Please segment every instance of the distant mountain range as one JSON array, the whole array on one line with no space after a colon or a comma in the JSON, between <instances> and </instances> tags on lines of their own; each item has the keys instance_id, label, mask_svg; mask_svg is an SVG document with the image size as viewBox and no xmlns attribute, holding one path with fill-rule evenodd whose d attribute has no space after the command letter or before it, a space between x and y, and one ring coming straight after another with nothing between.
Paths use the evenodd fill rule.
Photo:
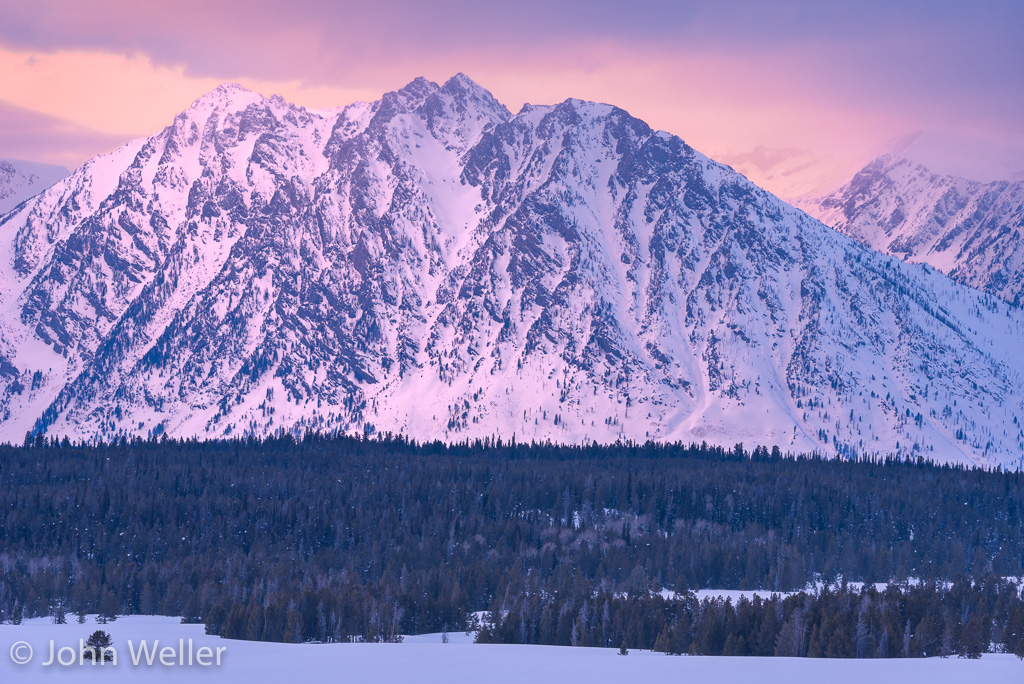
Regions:
<instances>
[{"instance_id":1,"label":"distant mountain range","mask_svg":"<svg viewBox=\"0 0 1024 684\"><path fill-rule=\"evenodd\" d=\"M21 202L37 194L67 176L69 172L64 167L33 162L16 159L0 159L0 215L12 210Z\"/></svg>"},{"instance_id":2,"label":"distant mountain range","mask_svg":"<svg viewBox=\"0 0 1024 684\"><path fill-rule=\"evenodd\" d=\"M1024 150L1015 139L986 138L982 133L956 135L922 131L896 141L880 154L854 165L831 158L818 157L806 151L758 148L749 153L729 155L722 159L754 181L843 233L876 250L915 263L927 263L966 285L989 292L1016 305L1024 304L1024 258L1021 235L1024 224Z\"/></svg>"},{"instance_id":3,"label":"distant mountain range","mask_svg":"<svg viewBox=\"0 0 1024 684\"><path fill-rule=\"evenodd\" d=\"M1013 166L1006 168L1005 179L990 180L997 175L983 169L981 155L965 155L977 167L959 169L936 158L923 160L911 150L899 148L874 160L862 169L845 185L822 197L805 197L796 203L829 225L878 251L910 261L930 264L959 282L993 294L1018 306L1024 304L1024 172ZM947 167L964 175L935 171Z\"/></svg>"},{"instance_id":4,"label":"distant mountain range","mask_svg":"<svg viewBox=\"0 0 1024 684\"><path fill-rule=\"evenodd\" d=\"M557 440L678 439L844 454L896 453L942 461L1022 466L1024 401L1024 313L997 298L957 284L936 271L872 251L754 185L743 176L611 105L571 100L549 106L526 106L514 115L473 81L460 74L441 85L420 78L375 102L316 112L226 84L200 99L159 133L94 159L5 218L0 233L0 438L19 442L29 430L82 437L122 434L261 435L281 428L403 432L418 439L484 437Z\"/></svg>"}]
</instances>

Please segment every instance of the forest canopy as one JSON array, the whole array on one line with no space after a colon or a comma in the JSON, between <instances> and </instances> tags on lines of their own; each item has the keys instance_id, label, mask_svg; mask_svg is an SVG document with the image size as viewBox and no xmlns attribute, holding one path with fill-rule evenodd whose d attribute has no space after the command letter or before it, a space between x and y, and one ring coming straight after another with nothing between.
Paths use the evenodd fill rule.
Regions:
<instances>
[{"instance_id":1,"label":"forest canopy","mask_svg":"<svg viewBox=\"0 0 1024 684\"><path fill-rule=\"evenodd\" d=\"M737 654L929 655L958 648L969 623L982 644L1016 642L1013 611L1020 608L1019 587L997 578L1024 576L1024 475L892 460L873 462L783 456L777 449L678 444L552 445L485 440L454 445L420 444L389 436L372 438L312 435L216 441L123 439L88 445L41 437L0 449L0 621L61 612L180 615L226 637L282 641L389 640L401 635L463 628L472 612L489 611L480 640L584 644ZM917 578L892 595L843 588L739 605L696 600L691 589L714 588L800 591L812 583L882 582ZM776 648L786 628L790 646Z\"/></svg>"}]
</instances>

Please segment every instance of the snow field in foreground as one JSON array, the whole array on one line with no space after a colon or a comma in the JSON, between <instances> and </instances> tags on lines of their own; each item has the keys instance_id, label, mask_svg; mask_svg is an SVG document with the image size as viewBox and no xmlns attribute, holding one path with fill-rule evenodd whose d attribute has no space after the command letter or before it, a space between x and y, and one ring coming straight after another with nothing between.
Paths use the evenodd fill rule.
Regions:
<instances>
[{"instance_id":1,"label":"snow field in foreground","mask_svg":"<svg viewBox=\"0 0 1024 684\"><path fill-rule=\"evenodd\" d=\"M15 684L41 682L243 682L251 684L291 681L310 683L368 682L381 683L477 681L570 683L661 682L791 684L826 682L830 684L874 684L953 683L1018 684L1024 680L1024 664L1010 654L987 655L975 661L956 659L860 660L670 656L634 649L624 658L613 649L473 644L463 632L451 632L449 643L442 643L440 634L410 636L402 644L280 644L227 640L205 634L203 625L182 625L176 617L128 616L106 625L97 625L91 616L80 626L71 614L67 625L53 625L46 619L27 620L21 625L0 625L0 682ZM74 647L98 628L111 634L118 658L117 665L42 665L48 658L51 639L57 647ZM132 641L137 654L142 640L152 648L179 647L179 640L184 640L186 652L191 638L193 655L204 645L212 652L224 647L222 666L174 665L133 665L128 643ZM12 663L12 649L20 640L28 643L35 653L27 666Z\"/></svg>"}]
</instances>

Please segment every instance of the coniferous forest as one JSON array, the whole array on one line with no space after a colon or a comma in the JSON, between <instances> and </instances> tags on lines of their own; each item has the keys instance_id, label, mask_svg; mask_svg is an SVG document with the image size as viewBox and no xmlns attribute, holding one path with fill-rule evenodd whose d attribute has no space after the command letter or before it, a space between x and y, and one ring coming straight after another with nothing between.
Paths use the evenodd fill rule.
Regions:
<instances>
[{"instance_id":1,"label":"coniferous forest","mask_svg":"<svg viewBox=\"0 0 1024 684\"><path fill-rule=\"evenodd\" d=\"M1024 577L1024 475L913 462L860 462L784 456L776 449L651 443L602 446L525 445L491 440L455 445L411 443L401 438L283 437L205 442L161 438L86 445L35 437L18 446L0 446L0 621L76 613L180 615L226 637L276 641L392 640L402 634L464 629L475 612L480 641L642 648L674 653L851 657L974 656L994 648L1024 654L1024 602L1014 578ZM795 593L735 602L695 596L701 588L758 589ZM915 579L875 588L892 579Z\"/></svg>"}]
</instances>

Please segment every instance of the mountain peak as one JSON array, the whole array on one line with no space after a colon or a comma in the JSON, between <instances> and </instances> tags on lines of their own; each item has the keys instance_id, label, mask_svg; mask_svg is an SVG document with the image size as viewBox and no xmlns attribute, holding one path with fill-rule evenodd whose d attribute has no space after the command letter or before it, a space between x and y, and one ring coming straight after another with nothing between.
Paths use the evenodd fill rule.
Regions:
<instances>
[{"instance_id":1,"label":"mountain peak","mask_svg":"<svg viewBox=\"0 0 1024 684\"><path fill-rule=\"evenodd\" d=\"M556 107L569 108L582 115L601 116L606 116L616 109L613 105L575 98L568 98Z\"/></svg>"},{"instance_id":2,"label":"mountain peak","mask_svg":"<svg viewBox=\"0 0 1024 684\"><path fill-rule=\"evenodd\" d=\"M226 82L217 86L214 90L214 92L229 93L234 93L238 92L249 93L254 92L249 89L236 82Z\"/></svg>"},{"instance_id":3,"label":"mountain peak","mask_svg":"<svg viewBox=\"0 0 1024 684\"><path fill-rule=\"evenodd\" d=\"M451 96L457 100L474 101L483 108L490 111L498 118L504 120L510 118L511 114L507 108L495 98L491 92L474 81L463 73L459 72L445 82L440 91Z\"/></svg>"},{"instance_id":4,"label":"mountain peak","mask_svg":"<svg viewBox=\"0 0 1024 684\"><path fill-rule=\"evenodd\" d=\"M427 98L439 91L439 85L421 76L414 79L398 90L386 92L380 100L381 110L378 115L388 117L398 112L408 112L418 108Z\"/></svg>"},{"instance_id":5,"label":"mountain peak","mask_svg":"<svg viewBox=\"0 0 1024 684\"><path fill-rule=\"evenodd\" d=\"M187 111L214 110L240 110L256 102L264 100L263 96L237 83L230 82L219 85L194 101Z\"/></svg>"},{"instance_id":6,"label":"mountain peak","mask_svg":"<svg viewBox=\"0 0 1024 684\"><path fill-rule=\"evenodd\" d=\"M458 72L446 81L443 87L450 87L459 86L468 89L477 89L484 90L479 84L462 72Z\"/></svg>"},{"instance_id":7,"label":"mountain peak","mask_svg":"<svg viewBox=\"0 0 1024 684\"><path fill-rule=\"evenodd\" d=\"M902 137L894 143L889 151L890 155L904 158L937 174L945 176L953 176L981 183L988 183L1003 180L1019 180L1024 177L1024 139L1017 135L969 129L949 131L920 130Z\"/></svg>"},{"instance_id":8,"label":"mountain peak","mask_svg":"<svg viewBox=\"0 0 1024 684\"><path fill-rule=\"evenodd\" d=\"M438 84L422 76L418 76L397 91L398 94L403 95L407 97L421 100L436 92L439 88Z\"/></svg>"},{"instance_id":9,"label":"mountain peak","mask_svg":"<svg viewBox=\"0 0 1024 684\"><path fill-rule=\"evenodd\" d=\"M463 73L459 72L447 80L440 89L444 92L454 94L460 93L469 94L486 99L495 100L494 96L485 88Z\"/></svg>"}]
</instances>

